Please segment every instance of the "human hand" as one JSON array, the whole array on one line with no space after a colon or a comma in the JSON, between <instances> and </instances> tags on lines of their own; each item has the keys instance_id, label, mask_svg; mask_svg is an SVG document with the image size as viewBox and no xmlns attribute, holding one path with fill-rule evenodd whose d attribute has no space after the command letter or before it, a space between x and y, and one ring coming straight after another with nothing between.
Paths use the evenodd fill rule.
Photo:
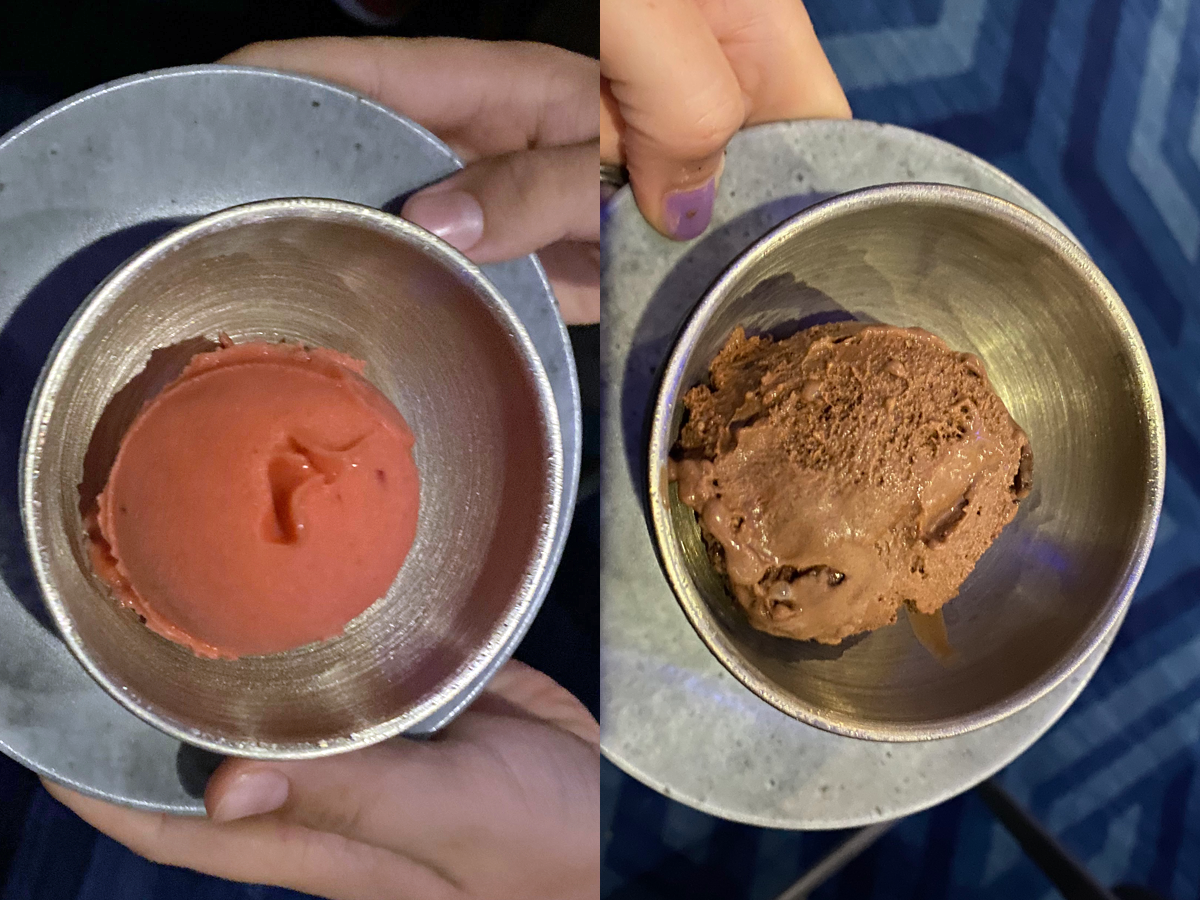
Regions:
<instances>
[{"instance_id":1,"label":"human hand","mask_svg":"<svg viewBox=\"0 0 1200 900\"><path fill-rule=\"evenodd\" d=\"M797 118L848 118L851 111L836 77L823 52L801 0L601 0L601 156L603 163L626 165L637 204L648 221L664 235L683 241L699 236L709 224L726 144L740 128L753 124Z\"/></svg>"},{"instance_id":2,"label":"human hand","mask_svg":"<svg viewBox=\"0 0 1200 900\"><path fill-rule=\"evenodd\" d=\"M359 751L316 760L285 762L226 759L211 779L205 797L209 819L177 817L115 806L46 782L49 792L99 830L152 861L197 870L233 880L278 885L338 900L511 900L596 898L599 890L599 726L579 701L544 675L515 661L505 665L469 709L428 742L400 738Z\"/></svg>"},{"instance_id":3,"label":"human hand","mask_svg":"<svg viewBox=\"0 0 1200 900\"><path fill-rule=\"evenodd\" d=\"M446 240L478 263L496 262L538 251L567 323L597 322L599 318L599 130L597 105L598 65L594 60L545 45L444 39L353 38L316 38L253 44L225 57L221 62L298 72L345 85L420 123L452 147L467 168L409 198L400 214Z\"/></svg>"}]
</instances>

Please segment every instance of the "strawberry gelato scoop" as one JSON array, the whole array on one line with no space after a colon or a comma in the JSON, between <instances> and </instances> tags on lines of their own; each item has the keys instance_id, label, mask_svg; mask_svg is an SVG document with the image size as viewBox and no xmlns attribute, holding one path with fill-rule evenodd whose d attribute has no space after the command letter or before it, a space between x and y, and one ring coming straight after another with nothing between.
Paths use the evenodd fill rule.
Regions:
<instances>
[{"instance_id":1,"label":"strawberry gelato scoop","mask_svg":"<svg viewBox=\"0 0 1200 900\"><path fill-rule=\"evenodd\" d=\"M225 658L276 653L333 637L389 590L415 537L419 499L418 473L412 457L413 436L398 410L362 376L364 364L336 352L282 343L255 342L235 345L222 336L220 349L195 355L179 377L145 406L127 431L88 525L92 564L120 601L141 615L149 628L203 657Z\"/></svg>"}]
</instances>

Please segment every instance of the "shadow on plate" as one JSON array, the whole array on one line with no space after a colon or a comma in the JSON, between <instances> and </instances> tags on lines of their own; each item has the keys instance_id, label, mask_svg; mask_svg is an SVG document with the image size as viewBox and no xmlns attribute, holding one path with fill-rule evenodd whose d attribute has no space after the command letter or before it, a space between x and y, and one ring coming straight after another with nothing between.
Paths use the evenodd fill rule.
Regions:
<instances>
[{"instance_id":1,"label":"shadow on plate","mask_svg":"<svg viewBox=\"0 0 1200 900\"><path fill-rule=\"evenodd\" d=\"M183 218L153 220L112 233L83 248L56 267L32 289L0 331L0 578L25 609L48 630L55 631L43 604L27 554L19 515L18 478L20 448L27 407L39 376L63 328L84 300L114 269L148 244L192 220Z\"/></svg>"},{"instance_id":2,"label":"shadow on plate","mask_svg":"<svg viewBox=\"0 0 1200 900\"><path fill-rule=\"evenodd\" d=\"M176 754L176 773L185 792L192 798L199 799L203 797L208 780L225 757L212 752L181 743Z\"/></svg>"}]
</instances>

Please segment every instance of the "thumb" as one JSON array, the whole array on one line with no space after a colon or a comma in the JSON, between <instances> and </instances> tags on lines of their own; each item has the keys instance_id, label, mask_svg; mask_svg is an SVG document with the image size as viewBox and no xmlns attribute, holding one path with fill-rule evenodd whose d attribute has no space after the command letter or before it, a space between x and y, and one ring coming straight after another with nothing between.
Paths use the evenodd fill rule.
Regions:
<instances>
[{"instance_id":1,"label":"thumb","mask_svg":"<svg viewBox=\"0 0 1200 900\"><path fill-rule=\"evenodd\" d=\"M381 846L398 837L398 830L416 823L419 836L451 831L457 824L445 799L460 784L446 782L445 743L488 731L488 719L497 716L528 718L568 733L596 748L599 744L599 726L581 702L545 674L512 659L503 666L472 705L433 742L398 738L348 753L310 760L272 762L234 758L225 760L210 779L205 794L206 809L213 821L223 822L283 810L292 821L322 831L337 833ZM387 812L399 808L406 810L406 826ZM387 797L388 803L378 803L380 797Z\"/></svg>"},{"instance_id":2,"label":"thumb","mask_svg":"<svg viewBox=\"0 0 1200 900\"><path fill-rule=\"evenodd\" d=\"M707 21L693 0L608 0L601 4L602 68L601 141L607 163L624 159L638 206L649 222L662 233L679 241L698 237L709 225L726 143L744 125L749 109L735 72Z\"/></svg>"},{"instance_id":3,"label":"thumb","mask_svg":"<svg viewBox=\"0 0 1200 900\"><path fill-rule=\"evenodd\" d=\"M442 238L480 264L517 258L560 241L598 241L600 228L599 185L596 174L599 168L599 144L592 142L527 150L483 159L406 200L400 215Z\"/></svg>"},{"instance_id":4,"label":"thumb","mask_svg":"<svg viewBox=\"0 0 1200 900\"><path fill-rule=\"evenodd\" d=\"M414 823L420 822L427 834L447 832L455 824L436 803L437 786L444 779L431 745L398 739L344 754L302 761L265 761L231 758L221 764L209 781L204 798L209 817L216 822L228 822L275 812L291 823L391 850L411 841L424 842Z\"/></svg>"}]
</instances>

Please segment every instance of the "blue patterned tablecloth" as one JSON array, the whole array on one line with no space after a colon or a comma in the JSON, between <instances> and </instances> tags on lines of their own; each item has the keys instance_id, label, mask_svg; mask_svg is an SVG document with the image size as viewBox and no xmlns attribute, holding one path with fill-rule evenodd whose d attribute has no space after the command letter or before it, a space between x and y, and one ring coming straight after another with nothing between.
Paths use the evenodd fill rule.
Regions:
<instances>
[{"instance_id":1,"label":"blue patterned tablecloth","mask_svg":"<svg viewBox=\"0 0 1200 900\"><path fill-rule=\"evenodd\" d=\"M1127 303L1151 355L1164 403L1168 450L1165 506L1154 551L1128 619L1094 680L1057 726L1001 775L1002 783L1106 883L1137 882L1175 900L1200 897L1200 394L1200 1L1163 0L810 0L808 10L858 117L909 126L960 145L1006 170L1046 202L1078 236ZM724 823L680 806L605 767L603 895L611 900L766 900L793 882L839 835L791 834ZM813 898L914 898L1052 898L1060 896L972 794L903 821Z\"/></svg>"}]
</instances>

